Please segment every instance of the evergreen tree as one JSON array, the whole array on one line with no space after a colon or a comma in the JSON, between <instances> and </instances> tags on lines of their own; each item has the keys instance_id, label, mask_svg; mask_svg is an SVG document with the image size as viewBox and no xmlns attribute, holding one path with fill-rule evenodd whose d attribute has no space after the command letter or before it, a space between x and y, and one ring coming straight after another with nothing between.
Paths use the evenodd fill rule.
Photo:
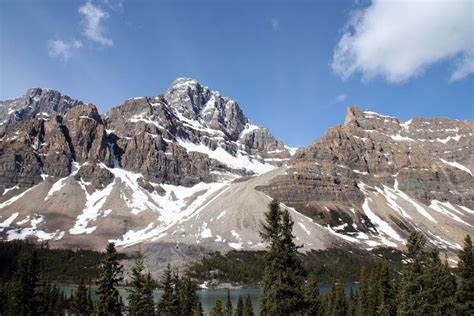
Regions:
<instances>
[{"instance_id":1,"label":"evergreen tree","mask_svg":"<svg viewBox=\"0 0 474 316\"><path fill-rule=\"evenodd\" d=\"M377 268L377 278L373 284L375 288L374 294L376 294L375 301L375 311L377 315L393 315L394 311L393 302L393 287L391 281L389 269L387 263L380 263Z\"/></svg>"},{"instance_id":2,"label":"evergreen tree","mask_svg":"<svg viewBox=\"0 0 474 316\"><path fill-rule=\"evenodd\" d=\"M265 256L264 270L262 280L261 315L289 315L297 313L302 313L305 308L304 304L303 289L303 269L297 254L298 247L294 244L293 239L292 230L294 223L287 209L281 212L278 202L274 200L269 205L269 210L265 215L266 222L263 225L260 234L263 240L269 244L268 250Z\"/></svg>"},{"instance_id":3,"label":"evergreen tree","mask_svg":"<svg viewBox=\"0 0 474 316\"><path fill-rule=\"evenodd\" d=\"M330 316L331 314L331 309L329 296L326 294L322 295L320 295L320 306L321 310L320 315L324 315L324 316L328 315Z\"/></svg>"},{"instance_id":4,"label":"evergreen tree","mask_svg":"<svg viewBox=\"0 0 474 316\"><path fill-rule=\"evenodd\" d=\"M220 297L217 297L213 308L212 309L210 313L210 316L222 316L224 315L223 311L222 302Z\"/></svg>"},{"instance_id":5,"label":"evergreen tree","mask_svg":"<svg viewBox=\"0 0 474 316\"><path fill-rule=\"evenodd\" d=\"M93 300L92 299L92 290L91 283L92 281L89 282L88 293L88 303L89 311L91 311L92 315L95 311L95 304ZM66 304L68 304L68 301L66 301Z\"/></svg>"},{"instance_id":6,"label":"evergreen tree","mask_svg":"<svg viewBox=\"0 0 474 316\"><path fill-rule=\"evenodd\" d=\"M168 264L164 272L161 282L161 286L163 290L163 295L162 295L157 307L158 315L172 315L176 314L175 305L176 300L175 295L175 290L174 277L173 272L170 265Z\"/></svg>"},{"instance_id":7,"label":"evergreen tree","mask_svg":"<svg viewBox=\"0 0 474 316\"><path fill-rule=\"evenodd\" d=\"M3 283L0 283L0 315L4 315L6 313L7 307L8 298L7 294L9 290L8 287L8 285L9 284L1 282Z\"/></svg>"},{"instance_id":8,"label":"evergreen tree","mask_svg":"<svg viewBox=\"0 0 474 316\"><path fill-rule=\"evenodd\" d=\"M247 296L244 303L243 312L243 316L254 316L253 308L252 303L250 296L251 295L247 295Z\"/></svg>"},{"instance_id":9,"label":"evergreen tree","mask_svg":"<svg viewBox=\"0 0 474 316\"><path fill-rule=\"evenodd\" d=\"M232 316L233 314L233 308L230 295L230 291L231 290L227 289L227 296L225 310L225 315L228 316Z\"/></svg>"},{"instance_id":10,"label":"evergreen tree","mask_svg":"<svg viewBox=\"0 0 474 316\"><path fill-rule=\"evenodd\" d=\"M72 296L72 302L71 311L77 316L82 316L91 315L93 312L90 308L89 296L87 292L88 292L86 287L85 286L83 279L81 277L78 287L76 291Z\"/></svg>"},{"instance_id":11,"label":"evergreen tree","mask_svg":"<svg viewBox=\"0 0 474 316\"><path fill-rule=\"evenodd\" d=\"M364 265L361 269L361 271L359 281L359 285L357 293L356 305L355 310L355 315L358 316L365 316L367 313L368 298L369 288L367 273L366 267Z\"/></svg>"},{"instance_id":12,"label":"evergreen tree","mask_svg":"<svg viewBox=\"0 0 474 316\"><path fill-rule=\"evenodd\" d=\"M145 300L144 294L145 278L143 274L144 268L144 259L140 247L136 254L134 265L131 270L131 288L127 291L129 292L128 303L128 311L130 316L142 315L144 314L142 308L144 307L143 304Z\"/></svg>"},{"instance_id":13,"label":"evergreen tree","mask_svg":"<svg viewBox=\"0 0 474 316\"><path fill-rule=\"evenodd\" d=\"M321 306L319 288L319 284L315 273L310 273L308 277L307 282L305 286L304 295L305 302L307 309L306 313L309 315L320 315L322 311L321 310Z\"/></svg>"},{"instance_id":14,"label":"evergreen tree","mask_svg":"<svg viewBox=\"0 0 474 316\"><path fill-rule=\"evenodd\" d=\"M192 315L194 307L195 307L196 303L199 299L196 293L196 286L194 282L188 277L184 277L181 281L181 288L180 293L181 297L179 301L180 301L181 311L181 315Z\"/></svg>"},{"instance_id":15,"label":"evergreen tree","mask_svg":"<svg viewBox=\"0 0 474 316\"><path fill-rule=\"evenodd\" d=\"M237 303L237 306L235 311L235 315L238 316L243 316L244 309L242 296L240 295L239 295Z\"/></svg>"},{"instance_id":16,"label":"evergreen tree","mask_svg":"<svg viewBox=\"0 0 474 316\"><path fill-rule=\"evenodd\" d=\"M349 316L353 316L355 313L355 307L354 292L352 288L351 286L349 294L347 301L347 310L346 315Z\"/></svg>"},{"instance_id":17,"label":"evergreen tree","mask_svg":"<svg viewBox=\"0 0 474 316\"><path fill-rule=\"evenodd\" d=\"M37 313L41 315L60 315L65 313L61 308L61 297L59 289L55 286L51 286L51 285L48 279L46 279L38 294L38 308Z\"/></svg>"},{"instance_id":18,"label":"evergreen tree","mask_svg":"<svg viewBox=\"0 0 474 316\"><path fill-rule=\"evenodd\" d=\"M99 297L98 304L98 309L97 313L99 316L104 315L122 315L123 303L118 290L117 287L123 279L122 272L122 266L118 262L118 255L116 251L114 243L109 243L106 248L106 252L100 266L101 274L97 284L98 286L97 293Z\"/></svg>"},{"instance_id":19,"label":"evergreen tree","mask_svg":"<svg viewBox=\"0 0 474 316\"><path fill-rule=\"evenodd\" d=\"M153 280L149 271L146 275L145 280L143 291L143 296L142 307L143 315L147 316L151 316L155 315L155 309L153 295Z\"/></svg>"},{"instance_id":20,"label":"evergreen tree","mask_svg":"<svg viewBox=\"0 0 474 316\"><path fill-rule=\"evenodd\" d=\"M463 248L459 254L459 258L458 267L460 280L456 295L456 307L459 315L470 315L474 314L474 254L471 237L468 234L464 240L464 244Z\"/></svg>"},{"instance_id":21,"label":"evergreen tree","mask_svg":"<svg viewBox=\"0 0 474 316\"><path fill-rule=\"evenodd\" d=\"M345 299L344 288L344 284L340 282L339 282L332 285L331 296L331 302L332 312L331 314L335 316L344 316L346 313Z\"/></svg>"},{"instance_id":22,"label":"evergreen tree","mask_svg":"<svg viewBox=\"0 0 474 316\"><path fill-rule=\"evenodd\" d=\"M438 315L446 315L454 312L455 301L456 283L455 277L451 273L447 261L443 264L440 259L438 250L435 250L430 253L429 259L423 273L423 289L421 293L422 300L420 306L421 312L425 314Z\"/></svg>"},{"instance_id":23,"label":"evergreen tree","mask_svg":"<svg viewBox=\"0 0 474 316\"><path fill-rule=\"evenodd\" d=\"M397 300L398 304L397 313L399 315L421 315L421 308L424 304L422 295L423 287L423 269L427 255L424 249L426 242L426 240L422 234L418 232L415 232L410 234L407 241L407 250L405 253L407 264L402 268Z\"/></svg>"},{"instance_id":24,"label":"evergreen tree","mask_svg":"<svg viewBox=\"0 0 474 316\"><path fill-rule=\"evenodd\" d=\"M203 310L202 305L199 299L195 302L195 303L192 314L194 316L202 316L204 314Z\"/></svg>"},{"instance_id":25,"label":"evergreen tree","mask_svg":"<svg viewBox=\"0 0 474 316\"><path fill-rule=\"evenodd\" d=\"M32 315L30 316L38 315L39 300L38 296L39 274L39 263L36 246L30 249L26 249L21 252L18 258L17 269L14 278L14 283L12 287L12 295L9 301L7 314L12 315Z\"/></svg>"},{"instance_id":26,"label":"evergreen tree","mask_svg":"<svg viewBox=\"0 0 474 316\"><path fill-rule=\"evenodd\" d=\"M182 287L181 281L179 277L178 271L174 271L172 281L173 279L173 291L172 310L172 314L174 315L178 315L180 311L181 303L181 285Z\"/></svg>"}]
</instances>

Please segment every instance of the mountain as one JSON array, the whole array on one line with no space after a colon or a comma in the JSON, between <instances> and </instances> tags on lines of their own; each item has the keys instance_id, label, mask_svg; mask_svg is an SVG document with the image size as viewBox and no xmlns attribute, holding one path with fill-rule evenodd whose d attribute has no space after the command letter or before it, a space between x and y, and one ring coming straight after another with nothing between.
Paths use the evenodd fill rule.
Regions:
<instances>
[{"instance_id":1,"label":"mountain","mask_svg":"<svg viewBox=\"0 0 474 316\"><path fill-rule=\"evenodd\" d=\"M460 249L463 236L474 231L474 179L472 173L474 166L474 122L450 120L442 118L430 119L415 118L406 122L401 122L395 118L352 107L348 109L344 125L331 128L323 137L306 148L299 150L287 165L287 171L258 189L296 209L350 242L369 248L383 245L401 248L410 230L419 230L425 233L430 241L443 249L452 250Z\"/></svg>"},{"instance_id":2,"label":"mountain","mask_svg":"<svg viewBox=\"0 0 474 316\"><path fill-rule=\"evenodd\" d=\"M412 229L422 230L431 242L447 250L453 260L464 235L474 229L474 185L473 122L444 119L415 119L402 123L395 118L352 107L348 109L344 125L333 127L318 141L297 151L276 140L267 129L254 124L244 114L236 102L192 79L178 78L164 94L153 97L136 97L128 100L101 116L95 106L78 101L52 90L31 89L21 98L1 102L0 109L0 234L1 239L30 238L48 242L53 247L82 247L102 249L110 239L125 251L133 251L140 242L149 262L158 270L167 262L182 263L201 258L203 253L236 249L263 249L258 230L270 199L276 198L289 209L295 221L294 234L304 250L338 247L357 247L368 249L379 246L403 247L403 240Z\"/></svg>"}]
</instances>

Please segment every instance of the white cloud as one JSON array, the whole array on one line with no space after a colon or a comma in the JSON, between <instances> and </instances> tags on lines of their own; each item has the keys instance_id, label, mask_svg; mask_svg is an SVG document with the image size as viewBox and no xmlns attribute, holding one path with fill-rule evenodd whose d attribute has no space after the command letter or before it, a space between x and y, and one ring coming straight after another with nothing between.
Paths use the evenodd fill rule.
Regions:
<instances>
[{"instance_id":1,"label":"white cloud","mask_svg":"<svg viewBox=\"0 0 474 316\"><path fill-rule=\"evenodd\" d=\"M113 46L113 39L109 38L104 35L104 29L101 24L104 19L108 18L108 14L103 10L99 7L95 6L90 2L86 2L84 5L79 8L79 13L83 15L84 32L85 36L91 40L96 42L102 45L109 46Z\"/></svg>"},{"instance_id":2,"label":"white cloud","mask_svg":"<svg viewBox=\"0 0 474 316\"><path fill-rule=\"evenodd\" d=\"M273 32L274 31L279 31L280 27L279 19L275 17L274 16L271 20L271 24Z\"/></svg>"},{"instance_id":3,"label":"white cloud","mask_svg":"<svg viewBox=\"0 0 474 316\"><path fill-rule=\"evenodd\" d=\"M340 103L346 100L347 99L347 95L345 94L341 94L336 97L336 102L339 103Z\"/></svg>"},{"instance_id":4,"label":"white cloud","mask_svg":"<svg viewBox=\"0 0 474 316\"><path fill-rule=\"evenodd\" d=\"M48 53L50 57L58 58L65 62L69 60L72 56L75 50L79 49L83 46L82 42L77 40L73 40L69 42L66 42L62 40L52 40L48 42L48 47L49 51Z\"/></svg>"},{"instance_id":5,"label":"white cloud","mask_svg":"<svg viewBox=\"0 0 474 316\"><path fill-rule=\"evenodd\" d=\"M355 73L360 73L365 81L380 75L390 82L401 82L420 75L430 66L439 62L448 60L453 62L454 68L451 81L459 80L474 73L474 1L468 0L449 1L445 0L420 0L416 1L404 0L391 1L387 0L374 0L367 8L353 12L344 32L334 52L332 67L333 71L345 80Z\"/></svg>"}]
</instances>

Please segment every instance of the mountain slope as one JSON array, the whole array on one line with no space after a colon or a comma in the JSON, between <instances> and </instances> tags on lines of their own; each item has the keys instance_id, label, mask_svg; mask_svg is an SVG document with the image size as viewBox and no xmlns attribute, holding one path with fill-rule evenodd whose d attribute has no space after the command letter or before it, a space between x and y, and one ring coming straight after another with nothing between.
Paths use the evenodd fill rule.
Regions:
<instances>
[{"instance_id":1,"label":"mountain slope","mask_svg":"<svg viewBox=\"0 0 474 316\"><path fill-rule=\"evenodd\" d=\"M295 153L271 135L267 129L255 125L245 116L236 102L187 77L176 80L164 94L154 97L131 98L101 117L95 106L71 99L51 90L31 90L22 98L2 103L1 113L8 113L0 144L0 235L2 239L31 238L46 240L54 247L83 247L102 249L110 239L127 252L140 242L149 259L157 268L170 261L181 263L198 259L206 252L217 250L247 249L252 250L262 249L258 229L270 199L276 198L289 208L295 221L294 234L304 250L352 246L368 249L379 246L403 247L403 241L412 229L423 231L430 241L454 256L464 235L474 231L473 122L444 119L414 119L407 122L354 107L348 109L344 125L333 127L319 140ZM28 108L24 115L12 114Z\"/></svg>"},{"instance_id":2,"label":"mountain slope","mask_svg":"<svg viewBox=\"0 0 474 316\"><path fill-rule=\"evenodd\" d=\"M191 79L182 78L175 81L165 94L151 98L141 97L128 100L101 117L93 105L74 102L69 109L56 110L58 92L47 90L42 98L50 103L32 102L29 93L16 101L16 108L29 108L32 113L49 110L39 117L33 116L21 117L9 125L0 142L0 166L2 170L0 205L0 231L5 239L33 237L61 246L103 248L107 240L117 240L120 245L129 245L159 236L167 227L196 212L236 178L271 171L291 156L282 142L275 140L267 129L256 126L245 117L236 102L224 97Z\"/></svg>"},{"instance_id":3,"label":"mountain slope","mask_svg":"<svg viewBox=\"0 0 474 316\"><path fill-rule=\"evenodd\" d=\"M472 175L473 161L474 123L467 121L457 121L445 119L414 119L407 122L400 122L395 118L352 107L348 109L345 124L331 128L322 138L306 148L299 150L288 164L288 172L273 179L269 185L260 187L260 190L309 216L322 225L328 226L346 240L369 247L384 245L401 247L409 232L415 229L423 231L432 242L448 250L459 250L463 235L474 232L474 179Z\"/></svg>"}]
</instances>

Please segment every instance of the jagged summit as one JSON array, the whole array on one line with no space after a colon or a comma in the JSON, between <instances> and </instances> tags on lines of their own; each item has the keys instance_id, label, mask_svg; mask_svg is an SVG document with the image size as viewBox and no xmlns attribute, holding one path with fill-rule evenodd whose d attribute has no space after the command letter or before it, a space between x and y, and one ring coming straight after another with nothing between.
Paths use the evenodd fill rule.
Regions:
<instances>
[{"instance_id":1,"label":"jagged summit","mask_svg":"<svg viewBox=\"0 0 474 316\"><path fill-rule=\"evenodd\" d=\"M32 119L39 117L48 117L52 115L65 113L65 112L73 107L84 103L68 96L64 95L57 91L49 89L37 88L31 88L26 92L24 96L10 100L0 101L0 137L4 134L8 127L10 125L15 122Z\"/></svg>"},{"instance_id":2,"label":"jagged summit","mask_svg":"<svg viewBox=\"0 0 474 316\"><path fill-rule=\"evenodd\" d=\"M239 249L262 249L258 229L270 198L277 198L289 208L295 221L294 233L305 250L349 245L366 249L381 246L403 247L403 241L410 230L422 230L431 242L454 255L463 236L474 228L474 149L474 122L443 119L413 119L402 123L393 117L354 107L348 108L345 124L330 128L322 138L296 152L273 137L268 129L253 124L232 99L223 97L193 79L178 78L164 94L153 97L132 98L101 116L95 107L62 95L53 90L34 89L18 99L1 102L0 113L4 113L0 146L0 239L31 238L49 241L51 246L103 248L110 239L123 248L141 243L150 260L156 259L156 254L170 253L170 260L189 260L209 251Z\"/></svg>"}]
</instances>

